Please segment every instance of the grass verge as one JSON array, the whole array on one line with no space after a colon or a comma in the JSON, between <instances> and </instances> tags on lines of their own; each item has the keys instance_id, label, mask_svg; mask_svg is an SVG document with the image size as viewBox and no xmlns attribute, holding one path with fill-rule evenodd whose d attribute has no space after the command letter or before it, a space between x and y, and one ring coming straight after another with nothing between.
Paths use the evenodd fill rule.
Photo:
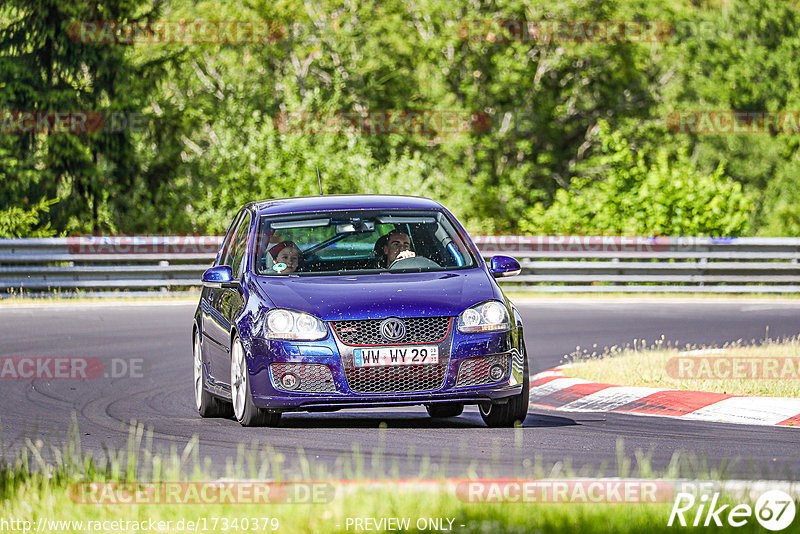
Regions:
<instances>
[{"instance_id":1,"label":"grass verge","mask_svg":"<svg viewBox=\"0 0 800 534\"><path fill-rule=\"evenodd\" d=\"M667 526L672 503L644 504L540 504L520 503L468 504L447 493L410 491L399 484L394 488L361 488L336 498L328 504L226 505L83 505L72 502L65 487L56 484L32 485L24 484L13 489L5 503L2 515L24 521L41 532L130 532L150 531L173 532L243 532L247 531L297 533L373 531L378 532L402 531L410 532L452 531L462 533L552 533L574 532L603 534L608 533L674 532L675 528ZM716 528L715 532L754 532L762 530L754 520L742 528ZM356 520L372 519L372 524L358 529ZM394 528L386 520L395 519ZM695 532L702 529L689 528L684 530Z\"/></svg>"},{"instance_id":2,"label":"grass verge","mask_svg":"<svg viewBox=\"0 0 800 534\"><path fill-rule=\"evenodd\" d=\"M568 365L564 369L565 376L618 385L714 392L729 394L780 397L800 397L800 336L786 340L766 340L761 344L744 344L740 341L718 347L688 347L681 349L664 345L663 340L648 346L643 341L624 347L613 347L600 353L581 349L567 356Z\"/></svg>"},{"instance_id":3,"label":"grass verge","mask_svg":"<svg viewBox=\"0 0 800 534\"><path fill-rule=\"evenodd\" d=\"M118 491L93 490L97 500L77 498L76 487L98 482L100 488L109 483L140 487L191 481L207 486L221 483L199 459L196 439L189 440L182 452L163 455L150 454L149 433L139 425L131 425L127 451L108 451L103 461L81 451L80 435L75 424L65 445L56 448L28 440L12 459L7 458L5 446L0 457L0 529L6 531L71 532L281 532L302 534L320 532L387 532L530 533L571 532L602 533L673 532L676 527L667 525L673 509L674 495L669 492L649 502L589 502L573 493L557 502L515 502L514 493L503 502L475 502L453 487L452 480L428 476L426 481L397 479L386 472L383 458L355 453L343 461L351 465L349 479L320 479L317 474L325 476L325 468L305 459L301 448L297 451L303 467L295 479L282 470L283 458L273 451L261 456L241 446L236 464L228 466L226 481L281 481L288 483L323 482L333 489L325 498L255 504L248 498L233 502L162 501L146 497L134 498L130 492L122 500ZM677 453L661 477L651 469L647 455L637 450L633 460L626 457L623 442L617 441L617 478L611 480L667 482L694 464L697 480L722 479L726 465L712 471ZM536 459L528 473L520 472L520 479L561 482L575 478L592 481L587 473L572 473L568 465L558 463L547 472ZM743 527L724 526L713 528L717 532L762 532L753 516ZM754 503L753 496L735 496L720 489L720 504ZM475 482L475 473L466 473L461 481ZM685 514L690 524L698 507ZM688 527L679 530L693 532L705 529ZM600 467L599 476L606 477L605 467ZM119 502L132 497L135 503Z\"/></svg>"}]
</instances>

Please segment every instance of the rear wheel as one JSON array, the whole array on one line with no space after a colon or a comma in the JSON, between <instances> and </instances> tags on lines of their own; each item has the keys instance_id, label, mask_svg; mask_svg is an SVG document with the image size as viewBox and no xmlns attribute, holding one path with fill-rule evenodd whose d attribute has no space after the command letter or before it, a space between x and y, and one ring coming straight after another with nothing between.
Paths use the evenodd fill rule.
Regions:
<instances>
[{"instance_id":1,"label":"rear wheel","mask_svg":"<svg viewBox=\"0 0 800 534\"><path fill-rule=\"evenodd\" d=\"M434 418L445 418L458 416L463 412L464 406L462 403L453 402L451 403L441 403L426 405L426 409L429 415Z\"/></svg>"},{"instance_id":2,"label":"rear wheel","mask_svg":"<svg viewBox=\"0 0 800 534\"><path fill-rule=\"evenodd\" d=\"M479 410L482 418L488 427L512 427L517 424L523 424L528 412L530 391L527 355L523 344L523 389L521 393L509 399L507 403L503 404L483 403L479 405Z\"/></svg>"},{"instance_id":3,"label":"rear wheel","mask_svg":"<svg viewBox=\"0 0 800 534\"><path fill-rule=\"evenodd\" d=\"M193 362L194 388L196 407L201 417L211 418L212 417L231 417L233 410L230 404L216 397L205 389L205 375L203 366L200 337L199 332L195 332L193 346Z\"/></svg>"},{"instance_id":4,"label":"rear wheel","mask_svg":"<svg viewBox=\"0 0 800 534\"><path fill-rule=\"evenodd\" d=\"M233 339L231 354L231 393L234 415L242 426L277 426L281 417L281 412L272 412L256 407L253 402L249 378L249 374L242 344L238 336Z\"/></svg>"}]
</instances>

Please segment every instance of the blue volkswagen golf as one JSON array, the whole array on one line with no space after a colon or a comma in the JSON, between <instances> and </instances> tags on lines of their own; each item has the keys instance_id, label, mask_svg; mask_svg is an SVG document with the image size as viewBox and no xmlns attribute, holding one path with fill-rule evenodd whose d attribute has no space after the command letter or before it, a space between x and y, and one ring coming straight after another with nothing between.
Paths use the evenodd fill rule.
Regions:
<instances>
[{"instance_id":1,"label":"blue volkswagen golf","mask_svg":"<svg viewBox=\"0 0 800 534\"><path fill-rule=\"evenodd\" d=\"M277 426L283 412L421 405L435 418L459 416L466 404L477 404L485 424L494 427L512 426L525 420L529 396L528 366L521 316L494 279L519 273L521 265L513 258L495 255L487 264L459 221L442 204L426 198L382 195L336 195L280 199L249 203L239 211L229 229L215 261L202 277L203 288L193 325L195 402L201 417L234 417L244 426Z\"/></svg>"}]
</instances>

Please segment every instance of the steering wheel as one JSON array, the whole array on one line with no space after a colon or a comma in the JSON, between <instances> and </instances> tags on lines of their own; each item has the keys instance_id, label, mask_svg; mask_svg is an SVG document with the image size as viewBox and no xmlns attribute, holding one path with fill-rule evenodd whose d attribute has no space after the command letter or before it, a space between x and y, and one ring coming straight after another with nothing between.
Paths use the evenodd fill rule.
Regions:
<instances>
[{"instance_id":1,"label":"steering wheel","mask_svg":"<svg viewBox=\"0 0 800 534\"><path fill-rule=\"evenodd\" d=\"M413 256L415 257L403 258L398 258L388 266L388 270L395 270L411 268L415 268L440 267L440 265L430 259L420 256Z\"/></svg>"}]
</instances>

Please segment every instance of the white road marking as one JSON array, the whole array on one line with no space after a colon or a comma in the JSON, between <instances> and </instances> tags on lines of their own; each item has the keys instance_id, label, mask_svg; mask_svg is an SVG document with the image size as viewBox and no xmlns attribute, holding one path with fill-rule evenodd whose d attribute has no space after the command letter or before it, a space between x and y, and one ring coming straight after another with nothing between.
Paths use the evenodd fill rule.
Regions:
<instances>
[{"instance_id":1,"label":"white road marking","mask_svg":"<svg viewBox=\"0 0 800 534\"><path fill-rule=\"evenodd\" d=\"M665 390L657 388L613 386L583 397L564 405L559 409L573 411L610 411L647 396Z\"/></svg>"},{"instance_id":2,"label":"white road marking","mask_svg":"<svg viewBox=\"0 0 800 534\"><path fill-rule=\"evenodd\" d=\"M577 384L590 383L589 381L576 378L558 378L547 383L533 388L531 388L530 399L533 399L550 395L556 392Z\"/></svg>"},{"instance_id":3,"label":"white road marking","mask_svg":"<svg viewBox=\"0 0 800 534\"><path fill-rule=\"evenodd\" d=\"M684 415L683 418L688 419L721 422L728 422L746 424L756 424L773 425L800 414L800 399L769 397L731 397Z\"/></svg>"}]
</instances>

